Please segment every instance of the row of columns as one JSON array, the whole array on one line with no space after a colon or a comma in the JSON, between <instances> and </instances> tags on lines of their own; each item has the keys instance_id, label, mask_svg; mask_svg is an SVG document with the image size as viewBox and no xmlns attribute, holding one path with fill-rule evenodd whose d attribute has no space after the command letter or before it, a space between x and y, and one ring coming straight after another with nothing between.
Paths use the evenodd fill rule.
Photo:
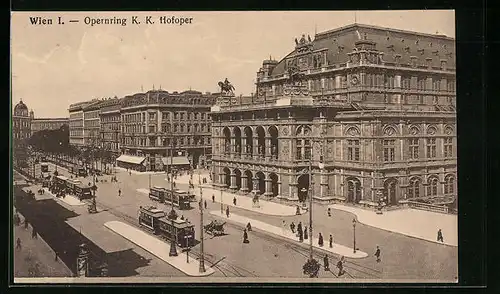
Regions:
<instances>
[{"instance_id":1,"label":"row of columns","mask_svg":"<svg viewBox=\"0 0 500 294\"><path fill-rule=\"evenodd\" d=\"M262 158L271 159L278 159L278 151L277 144L275 145L272 144L272 137L269 136L265 137L265 142L263 145L259 145L259 137L252 137L252 144L249 144L247 137L241 137L240 144L236 144L236 137L232 136L229 141L225 137L224 140L225 148L224 150L230 154L231 158L242 155L246 157L250 157L254 159Z\"/></svg>"},{"instance_id":2,"label":"row of columns","mask_svg":"<svg viewBox=\"0 0 500 294\"><path fill-rule=\"evenodd\" d=\"M252 190L250 191L248 187L248 177L245 173L240 175L241 181L239 191L247 193L249 192L254 193L260 193L259 184L259 178L254 176L251 180L252 180ZM264 180L265 184L265 192L262 194L265 196L273 196L272 185L272 179L267 176ZM230 174L230 184L229 189L236 190L238 189L237 182L237 177L236 173L232 172ZM220 176L220 183L225 186L225 174L221 173ZM278 196L280 193L281 188L281 184L282 183L278 182Z\"/></svg>"}]
</instances>

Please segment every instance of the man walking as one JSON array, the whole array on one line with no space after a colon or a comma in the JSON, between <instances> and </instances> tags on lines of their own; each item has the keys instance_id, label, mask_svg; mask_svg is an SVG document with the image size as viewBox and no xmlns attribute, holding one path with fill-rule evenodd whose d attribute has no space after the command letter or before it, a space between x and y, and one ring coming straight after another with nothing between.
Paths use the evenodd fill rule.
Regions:
<instances>
[{"instance_id":1,"label":"man walking","mask_svg":"<svg viewBox=\"0 0 500 294\"><path fill-rule=\"evenodd\" d=\"M216 195L212 194L212 201L214 204L215 200L215 196Z\"/></svg>"},{"instance_id":2,"label":"man walking","mask_svg":"<svg viewBox=\"0 0 500 294\"><path fill-rule=\"evenodd\" d=\"M233 205L236 206L236 197L234 197L233 200Z\"/></svg>"},{"instance_id":3,"label":"man walking","mask_svg":"<svg viewBox=\"0 0 500 294\"><path fill-rule=\"evenodd\" d=\"M205 199L204 202L204 208L207 209L207 203Z\"/></svg>"},{"instance_id":4,"label":"man walking","mask_svg":"<svg viewBox=\"0 0 500 294\"><path fill-rule=\"evenodd\" d=\"M228 219L229 217L229 206L227 206L226 209L226 215Z\"/></svg>"},{"instance_id":5,"label":"man walking","mask_svg":"<svg viewBox=\"0 0 500 294\"><path fill-rule=\"evenodd\" d=\"M376 251L374 255L376 257L376 261L379 262L381 261L380 256L381 256L381 252L379 246L377 246Z\"/></svg>"},{"instance_id":6,"label":"man walking","mask_svg":"<svg viewBox=\"0 0 500 294\"><path fill-rule=\"evenodd\" d=\"M333 246L333 238L331 234L329 236L329 248L332 248Z\"/></svg>"},{"instance_id":7,"label":"man walking","mask_svg":"<svg viewBox=\"0 0 500 294\"><path fill-rule=\"evenodd\" d=\"M437 233L437 240L438 242L442 242L442 243L444 242L442 232L440 228Z\"/></svg>"},{"instance_id":8,"label":"man walking","mask_svg":"<svg viewBox=\"0 0 500 294\"><path fill-rule=\"evenodd\" d=\"M121 197L121 189L119 189L118 192L118 196Z\"/></svg>"},{"instance_id":9,"label":"man walking","mask_svg":"<svg viewBox=\"0 0 500 294\"><path fill-rule=\"evenodd\" d=\"M301 242L303 242L303 237L302 224L300 221L297 227L299 240Z\"/></svg>"},{"instance_id":10,"label":"man walking","mask_svg":"<svg viewBox=\"0 0 500 294\"><path fill-rule=\"evenodd\" d=\"M321 247L323 247L324 243L322 234L320 232L319 234L318 241L318 245Z\"/></svg>"},{"instance_id":11,"label":"man walking","mask_svg":"<svg viewBox=\"0 0 500 294\"><path fill-rule=\"evenodd\" d=\"M21 243L21 239L19 238L17 238L16 243L16 249L21 250L22 246Z\"/></svg>"},{"instance_id":12,"label":"man walking","mask_svg":"<svg viewBox=\"0 0 500 294\"><path fill-rule=\"evenodd\" d=\"M337 269L338 267L339 271L338 275L339 277L344 274L343 268L344 256L342 256L340 260L339 260L337 264Z\"/></svg>"},{"instance_id":13,"label":"man walking","mask_svg":"<svg viewBox=\"0 0 500 294\"><path fill-rule=\"evenodd\" d=\"M243 239L243 243L249 243L248 236L246 228L244 230Z\"/></svg>"},{"instance_id":14,"label":"man walking","mask_svg":"<svg viewBox=\"0 0 500 294\"><path fill-rule=\"evenodd\" d=\"M325 271L329 271L330 270L329 267L329 262L328 255L325 255L324 260L323 258L324 265L324 269Z\"/></svg>"}]
</instances>

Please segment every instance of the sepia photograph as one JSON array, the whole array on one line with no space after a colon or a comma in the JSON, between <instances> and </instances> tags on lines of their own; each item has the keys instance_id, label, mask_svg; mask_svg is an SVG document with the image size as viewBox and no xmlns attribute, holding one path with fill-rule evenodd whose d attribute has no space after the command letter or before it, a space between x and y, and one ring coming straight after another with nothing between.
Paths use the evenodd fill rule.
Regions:
<instances>
[{"instance_id":1,"label":"sepia photograph","mask_svg":"<svg viewBox=\"0 0 500 294\"><path fill-rule=\"evenodd\" d=\"M12 182L11 259L14 284L171 283L458 283L458 226L455 13L451 10L273 11L11 12L11 110Z\"/></svg>"}]
</instances>

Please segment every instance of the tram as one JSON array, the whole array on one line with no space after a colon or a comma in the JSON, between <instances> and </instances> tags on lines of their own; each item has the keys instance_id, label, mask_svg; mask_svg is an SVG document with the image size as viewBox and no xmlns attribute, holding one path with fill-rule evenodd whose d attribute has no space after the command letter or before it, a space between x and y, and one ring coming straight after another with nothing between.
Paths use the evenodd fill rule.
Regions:
<instances>
[{"instance_id":1,"label":"tram","mask_svg":"<svg viewBox=\"0 0 500 294\"><path fill-rule=\"evenodd\" d=\"M178 246L182 248L194 246L194 240L195 234L194 225L184 220L178 218L172 221L173 220L168 219L165 212L153 206L148 206L146 207L140 206L139 211L139 223L142 228L169 241L173 239L175 240Z\"/></svg>"},{"instance_id":2,"label":"tram","mask_svg":"<svg viewBox=\"0 0 500 294\"><path fill-rule=\"evenodd\" d=\"M72 194L76 194L76 187L79 185L81 185L81 182L78 180L71 179L67 179L66 181L67 193Z\"/></svg>"},{"instance_id":3,"label":"tram","mask_svg":"<svg viewBox=\"0 0 500 294\"><path fill-rule=\"evenodd\" d=\"M149 194L149 198L154 201L157 201L164 204L165 198L166 189L162 187L155 186L151 188Z\"/></svg>"},{"instance_id":4,"label":"tram","mask_svg":"<svg viewBox=\"0 0 500 294\"><path fill-rule=\"evenodd\" d=\"M150 189L149 198L154 201L159 201L157 202L168 204L172 202L177 207L182 210L191 209L190 201L191 202L190 194L188 192L180 190L174 190L173 195L173 200L172 198L172 194L171 190L168 190L162 187L155 186Z\"/></svg>"},{"instance_id":5,"label":"tram","mask_svg":"<svg viewBox=\"0 0 500 294\"><path fill-rule=\"evenodd\" d=\"M48 163L41 163L41 171L42 173L46 173L49 172L49 168Z\"/></svg>"},{"instance_id":6,"label":"tram","mask_svg":"<svg viewBox=\"0 0 500 294\"><path fill-rule=\"evenodd\" d=\"M175 191L178 195L182 196L181 195L186 197L188 198L190 202L196 202L196 196L194 194L190 194L189 192L182 190L177 190Z\"/></svg>"},{"instance_id":7,"label":"tram","mask_svg":"<svg viewBox=\"0 0 500 294\"><path fill-rule=\"evenodd\" d=\"M86 199L90 199L93 197L91 191L91 187L86 186L81 183L78 183L74 188L74 194L80 201Z\"/></svg>"}]
</instances>

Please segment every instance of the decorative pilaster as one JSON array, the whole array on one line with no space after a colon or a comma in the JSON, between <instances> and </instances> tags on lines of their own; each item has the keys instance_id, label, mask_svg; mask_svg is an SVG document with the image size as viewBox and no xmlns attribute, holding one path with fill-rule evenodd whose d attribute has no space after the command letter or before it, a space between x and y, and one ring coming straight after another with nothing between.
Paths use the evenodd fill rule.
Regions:
<instances>
[{"instance_id":1,"label":"decorative pilaster","mask_svg":"<svg viewBox=\"0 0 500 294\"><path fill-rule=\"evenodd\" d=\"M253 182L253 188L252 193L255 193L256 194L260 192L258 186L258 184L259 178L255 177L252 178Z\"/></svg>"},{"instance_id":2,"label":"decorative pilaster","mask_svg":"<svg viewBox=\"0 0 500 294\"><path fill-rule=\"evenodd\" d=\"M272 180L270 178L266 178L265 181L265 191L264 196L272 196L273 192L272 194Z\"/></svg>"},{"instance_id":3,"label":"decorative pilaster","mask_svg":"<svg viewBox=\"0 0 500 294\"><path fill-rule=\"evenodd\" d=\"M266 161L270 160L271 156L271 137L266 137L265 140L265 155Z\"/></svg>"},{"instance_id":4,"label":"decorative pilaster","mask_svg":"<svg viewBox=\"0 0 500 294\"><path fill-rule=\"evenodd\" d=\"M231 136L231 145L230 150L231 158L234 158L236 154L236 146L235 142L236 140L234 136Z\"/></svg>"},{"instance_id":5,"label":"decorative pilaster","mask_svg":"<svg viewBox=\"0 0 500 294\"><path fill-rule=\"evenodd\" d=\"M230 179L231 185L229 188L234 190L238 188L236 184L236 175L233 170L230 175Z\"/></svg>"},{"instance_id":6,"label":"decorative pilaster","mask_svg":"<svg viewBox=\"0 0 500 294\"><path fill-rule=\"evenodd\" d=\"M242 174L241 177L241 186L240 191L244 192L248 192L249 191L248 186L248 176L246 174Z\"/></svg>"},{"instance_id":7,"label":"decorative pilaster","mask_svg":"<svg viewBox=\"0 0 500 294\"><path fill-rule=\"evenodd\" d=\"M258 148L258 137L253 137L253 159L255 160L259 157Z\"/></svg>"},{"instance_id":8,"label":"decorative pilaster","mask_svg":"<svg viewBox=\"0 0 500 294\"><path fill-rule=\"evenodd\" d=\"M241 148L241 153L242 153L244 158L248 155L247 152L247 147L246 149L247 143L247 139L246 137L242 137L241 140L242 147Z\"/></svg>"}]
</instances>

